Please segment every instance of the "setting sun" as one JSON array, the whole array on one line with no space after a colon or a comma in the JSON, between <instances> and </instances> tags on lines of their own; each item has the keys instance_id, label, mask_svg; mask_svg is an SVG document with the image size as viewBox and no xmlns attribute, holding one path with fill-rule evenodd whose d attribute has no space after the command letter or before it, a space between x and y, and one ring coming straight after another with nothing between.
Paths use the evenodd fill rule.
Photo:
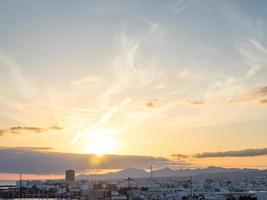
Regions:
<instances>
[{"instance_id":1,"label":"setting sun","mask_svg":"<svg viewBox=\"0 0 267 200\"><path fill-rule=\"evenodd\" d=\"M105 130L96 130L91 132L90 132L87 134L88 140L84 147L84 153L95 154L99 156L100 156L104 154L110 154L115 153L116 149L117 151L117 146L114 134L113 135L113 131Z\"/></svg>"}]
</instances>

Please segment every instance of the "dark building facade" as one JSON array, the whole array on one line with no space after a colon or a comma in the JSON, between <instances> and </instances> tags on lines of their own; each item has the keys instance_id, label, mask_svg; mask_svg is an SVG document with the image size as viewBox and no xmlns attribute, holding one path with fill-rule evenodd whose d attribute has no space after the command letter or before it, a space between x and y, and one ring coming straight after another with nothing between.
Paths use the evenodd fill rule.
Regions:
<instances>
[{"instance_id":1,"label":"dark building facade","mask_svg":"<svg viewBox=\"0 0 267 200\"><path fill-rule=\"evenodd\" d=\"M65 172L65 181L67 182L71 182L75 181L75 171L71 169L67 170Z\"/></svg>"}]
</instances>

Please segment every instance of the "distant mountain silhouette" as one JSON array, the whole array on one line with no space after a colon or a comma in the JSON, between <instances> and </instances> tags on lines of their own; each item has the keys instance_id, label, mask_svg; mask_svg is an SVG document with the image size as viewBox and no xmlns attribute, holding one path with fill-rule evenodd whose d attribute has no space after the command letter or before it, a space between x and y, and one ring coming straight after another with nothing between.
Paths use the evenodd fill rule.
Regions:
<instances>
[{"instance_id":1,"label":"distant mountain silhouette","mask_svg":"<svg viewBox=\"0 0 267 200\"><path fill-rule=\"evenodd\" d=\"M210 166L210 167L205 168L193 169L182 169L176 170L168 168L163 168L158 170L154 170L153 173L153 177L182 177L193 176L201 178L217 178L240 177L253 177L263 175L267 175L267 170L249 169L230 168L226 168ZM76 178L79 179L108 180L113 179L127 179L128 177L135 178L146 178L150 177L150 173L142 169L131 168L127 168L116 172L114 172L103 174L82 174L77 176Z\"/></svg>"},{"instance_id":2,"label":"distant mountain silhouette","mask_svg":"<svg viewBox=\"0 0 267 200\"><path fill-rule=\"evenodd\" d=\"M149 177L149 173L142 169L131 168L127 168L116 172L112 172L104 174L90 174L86 175L82 174L83 175L79 175L75 178L80 179L101 179L99 180L108 179L125 179L129 177L134 178L144 178Z\"/></svg>"}]
</instances>

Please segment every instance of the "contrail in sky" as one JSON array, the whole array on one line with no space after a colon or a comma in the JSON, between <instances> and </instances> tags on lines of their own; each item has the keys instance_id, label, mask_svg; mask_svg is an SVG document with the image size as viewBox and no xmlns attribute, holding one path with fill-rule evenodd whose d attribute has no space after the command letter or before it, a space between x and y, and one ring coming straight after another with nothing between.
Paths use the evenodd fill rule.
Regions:
<instances>
[{"instance_id":1,"label":"contrail in sky","mask_svg":"<svg viewBox=\"0 0 267 200\"><path fill-rule=\"evenodd\" d=\"M102 125L106 123L111 119L113 115L121 109L121 107L129 103L131 100L132 99L128 98L126 99L120 103L120 105L113 106L109 111L102 115L101 119L98 122L87 129L77 132L75 136L70 143L73 144L77 142L81 137L89 133L94 130L95 130Z\"/></svg>"}]
</instances>

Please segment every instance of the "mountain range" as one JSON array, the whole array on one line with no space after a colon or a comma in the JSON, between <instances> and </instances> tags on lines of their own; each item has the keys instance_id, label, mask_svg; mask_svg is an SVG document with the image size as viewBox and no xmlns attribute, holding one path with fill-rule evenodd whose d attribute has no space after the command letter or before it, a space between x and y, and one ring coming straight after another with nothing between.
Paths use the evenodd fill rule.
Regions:
<instances>
[{"instance_id":1,"label":"mountain range","mask_svg":"<svg viewBox=\"0 0 267 200\"><path fill-rule=\"evenodd\" d=\"M230 168L226 168L210 166L206 168L190 169L179 169L177 170L166 167L158 170L154 170L152 173L153 177L187 177L192 176L202 178L216 178L239 177L252 177L264 175L267 175L267 170L251 169ZM116 172L112 172L103 174L81 174L76 177L78 179L85 179L100 180L121 179L125 179L129 177L134 178L149 178L151 173L141 169L132 168L128 168Z\"/></svg>"}]
</instances>

